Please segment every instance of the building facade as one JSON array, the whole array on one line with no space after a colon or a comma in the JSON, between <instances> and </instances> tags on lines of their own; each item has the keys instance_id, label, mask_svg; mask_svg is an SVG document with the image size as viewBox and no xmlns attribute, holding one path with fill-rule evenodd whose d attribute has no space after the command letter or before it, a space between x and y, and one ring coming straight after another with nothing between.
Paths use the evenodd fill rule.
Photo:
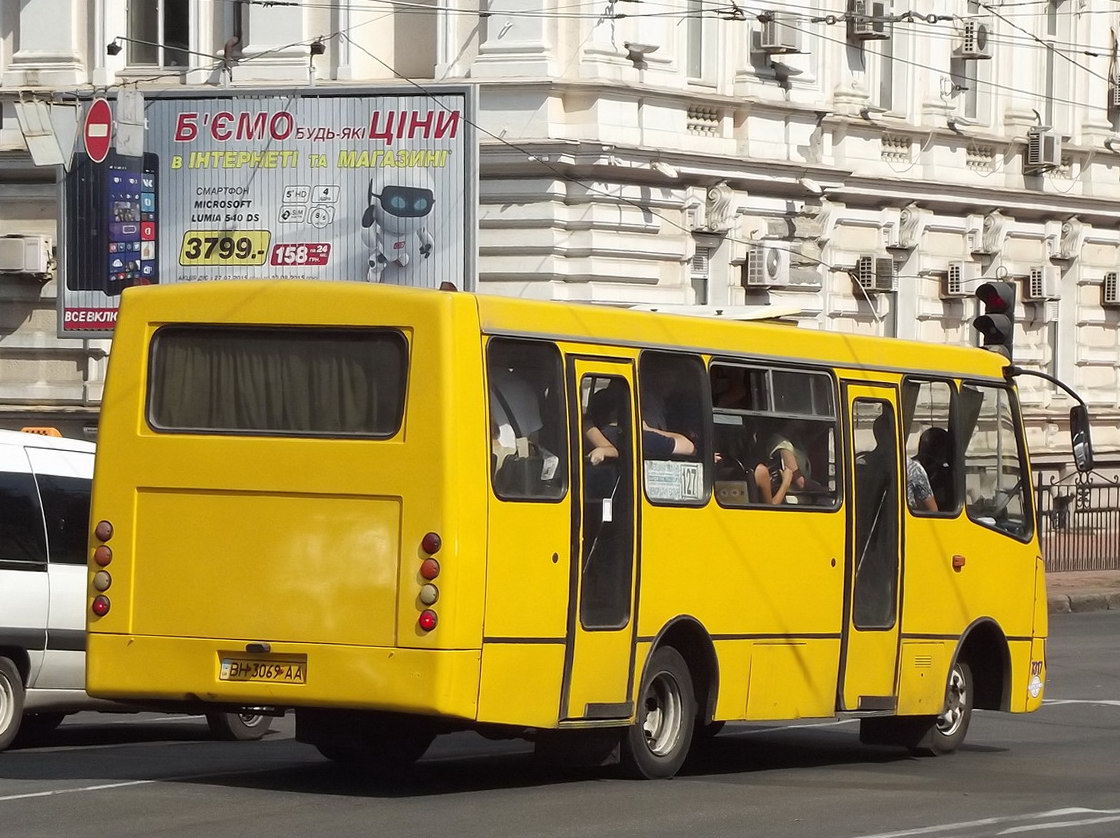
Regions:
<instances>
[{"instance_id":1,"label":"building facade","mask_svg":"<svg viewBox=\"0 0 1120 838\"><path fill-rule=\"evenodd\" d=\"M480 105L479 289L488 292L611 305L692 306L772 305L795 309L804 327L960 344L974 344L972 292L982 277L1008 277L1019 285L1016 363L1059 377L1079 390L1094 411L1095 443L1101 452L1120 452L1120 103L1113 32L1120 12L1110 0L1066 0L982 5L974 0L932 0L916 9L877 0L819 0L815 3L612 0L571 4L556 0L329 0L281 3L241 0L0 0L0 234L54 238L58 219L56 172L32 166L12 105L22 97L64 97L134 84L150 98L168 90L275 86L293 89L398 85L411 92L443 81L478 85ZM56 338L54 269L0 274L0 427L53 424L76 436L93 433L110 341ZM1067 396L1036 379L1019 380L1036 463L1068 464Z\"/></svg>"}]
</instances>

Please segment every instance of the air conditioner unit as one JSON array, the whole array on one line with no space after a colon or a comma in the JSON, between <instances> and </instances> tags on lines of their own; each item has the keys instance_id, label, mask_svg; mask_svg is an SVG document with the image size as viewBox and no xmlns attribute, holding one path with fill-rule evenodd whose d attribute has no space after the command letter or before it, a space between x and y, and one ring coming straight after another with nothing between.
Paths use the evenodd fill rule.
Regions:
<instances>
[{"instance_id":1,"label":"air conditioner unit","mask_svg":"<svg viewBox=\"0 0 1120 838\"><path fill-rule=\"evenodd\" d=\"M1047 265L1032 267L1026 279L1024 290L1024 301L1033 302L1042 302L1048 300L1057 300L1060 296L1061 269L1056 266Z\"/></svg>"},{"instance_id":2,"label":"air conditioner unit","mask_svg":"<svg viewBox=\"0 0 1120 838\"><path fill-rule=\"evenodd\" d=\"M773 247L761 245L750 248L742 268L742 284L745 289L764 288L788 285L790 280L790 253L785 247Z\"/></svg>"},{"instance_id":3,"label":"air conditioner unit","mask_svg":"<svg viewBox=\"0 0 1120 838\"><path fill-rule=\"evenodd\" d=\"M1120 69L1110 74L1108 97L1108 109L1113 110L1120 109Z\"/></svg>"},{"instance_id":4,"label":"air conditioner unit","mask_svg":"<svg viewBox=\"0 0 1120 838\"><path fill-rule=\"evenodd\" d=\"M1117 272L1108 272L1104 275L1103 286L1103 304L1107 306L1113 306L1120 305L1120 274Z\"/></svg>"},{"instance_id":5,"label":"air conditioner unit","mask_svg":"<svg viewBox=\"0 0 1120 838\"><path fill-rule=\"evenodd\" d=\"M759 47L760 51L771 54L785 54L801 52L802 32L797 26L797 19L794 15L769 11L759 16L764 21L759 34Z\"/></svg>"},{"instance_id":6,"label":"air conditioner unit","mask_svg":"<svg viewBox=\"0 0 1120 838\"><path fill-rule=\"evenodd\" d=\"M966 261L950 261L946 272L942 280L940 294L941 299L950 299L968 297L974 289L966 284L979 278L981 274L980 265L974 262Z\"/></svg>"},{"instance_id":7,"label":"air conditioner unit","mask_svg":"<svg viewBox=\"0 0 1120 838\"><path fill-rule=\"evenodd\" d=\"M1062 151L1062 139L1058 133L1048 129L1033 128L1028 131L1028 142L1026 155L1024 163L1024 172L1029 173L1037 173L1051 170L1061 165Z\"/></svg>"},{"instance_id":8,"label":"air conditioner unit","mask_svg":"<svg viewBox=\"0 0 1120 838\"><path fill-rule=\"evenodd\" d=\"M49 239L41 235L14 235L0 237L0 272L42 275L49 273L51 266L51 247Z\"/></svg>"},{"instance_id":9,"label":"air conditioner unit","mask_svg":"<svg viewBox=\"0 0 1120 838\"><path fill-rule=\"evenodd\" d=\"M847 17L848 21L848 35L851 40L885 40L891 38L891 24L887 19L890 15L891 10L890 3L883 0L849 0Z\"/></svg>"},{"instance_id":10,"label":"air conditioner unit","mask_svg":"<svg viewBox=\"0 0 1120 838\"><path fill-rule=\"evenodd\" d=\"M858 257L854 270L854 278L859 287L867 293L890 292L897 290L897 266L894 258L868 255Z\"/></svg>"},{"instance_id":11,"label":"air conditioner unit","mask_svg":"<svg viewBox=\"0 0 1120 838\"><path fill-rule=\"evenodd\" d=\"M962 23L962 40L954 52L956 56L963 59L976 60L988 59L992 58L990 35L992 26L987 18L966 18Z\"/></svg>"}]
</instances>

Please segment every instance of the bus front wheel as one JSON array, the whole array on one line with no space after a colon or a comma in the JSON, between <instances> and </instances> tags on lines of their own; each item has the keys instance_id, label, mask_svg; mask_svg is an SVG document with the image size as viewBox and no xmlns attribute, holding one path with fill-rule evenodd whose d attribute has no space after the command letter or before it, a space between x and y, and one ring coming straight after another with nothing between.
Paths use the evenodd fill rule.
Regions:
<instances>
[{"instance_id":1,"label":"bus front wheel","mask_svg":"<svg viewBox=\"0 0 1120 838\"><path fill-rule=\"evenodd\" d=\"M696 720L696 707L691 677L686 662L675 648L664 646L654 652L646 668L639 695L639 704L635 722L626 729L622 739L622 767L629 776L640 779L656 779L673 777L686 759L692 741Z\"/></svg>"},{"instance_id":2,"label":"bus front wheel","mask_svg":"<svg viewBox=\"0 0 1120 838\"><path fill-rule=\"evenodd\" d=\"M930 719L923 736L911 750L917 756L934 756L951 753L961 745L966 737L971 718L973 706L974 688L970 666L962 661L957 661L950 674L946 692L945 706L941 714Z\"/></svg>"}]
</instances>

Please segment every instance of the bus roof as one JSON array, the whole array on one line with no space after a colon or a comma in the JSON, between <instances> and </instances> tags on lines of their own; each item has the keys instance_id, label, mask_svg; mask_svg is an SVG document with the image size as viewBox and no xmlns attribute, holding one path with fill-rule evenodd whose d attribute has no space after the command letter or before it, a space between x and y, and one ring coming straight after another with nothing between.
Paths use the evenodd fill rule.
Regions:
<instances>
[{"instance_id":1,"label":"bus roof","mask_svg":"<svg viewBox=\"0 0 1120 838\"><path fill-rule=\"evenodd\" d=\"M784 324L640 311L580 303L526 300L520 298L359 283L294 280L239 280L219 282L128 288L123 295L124 317L140 317L149 323L171 322L297 325L308 323L361 326L396 304L435 311L474 300L483 333L640 347L683 349L703 353L873 371L920 372L1002 379L1007 360L998 354L972 348L788 327Z\"/></svg>"}]
</instances>

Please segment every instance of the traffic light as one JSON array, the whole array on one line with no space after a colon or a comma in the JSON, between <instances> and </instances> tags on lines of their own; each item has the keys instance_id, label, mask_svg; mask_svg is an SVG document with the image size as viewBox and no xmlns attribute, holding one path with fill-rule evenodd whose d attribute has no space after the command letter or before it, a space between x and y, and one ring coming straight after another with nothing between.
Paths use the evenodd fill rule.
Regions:
<instances>
[{"instance_id":1,"label":"traffic light","mask_svg":"<svg viewBox=\"0 0 1120 838\"><path fill-rule=\"evenodd\" d=\"M1014 283L1003 281L984 282L977 288L975 295L983 307L983 313L974 318L973 325L982 335L984 347L999 352L1010 360L1012 356L1014 336L1014 310L1016 298L1016 291Z\"/></svg>"}]
</instances>

